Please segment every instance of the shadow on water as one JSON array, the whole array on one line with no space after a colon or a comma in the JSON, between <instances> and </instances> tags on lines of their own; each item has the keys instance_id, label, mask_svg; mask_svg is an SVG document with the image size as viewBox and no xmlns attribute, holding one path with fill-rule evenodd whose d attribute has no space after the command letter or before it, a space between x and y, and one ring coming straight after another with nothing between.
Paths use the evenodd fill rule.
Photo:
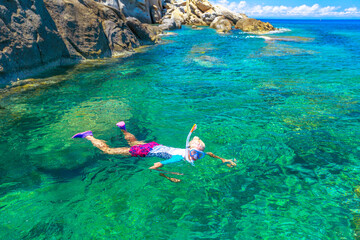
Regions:
<instances>
[{"instance_id":1,"label":"shadow on water","mask_svg":"<svg viewBox=\"0 0 360 240\"><path fill-rule=\"evenodd\" d=\"M60 183L69 181L73 178L75 178L83 175L84 173L85 168L87 168L93 166L93 162L91 165L89 161L89 163L82 164L78 166L74 169L69 169L63 168L53 169L37 168L38 171L47 175L51 176L51 178Z\"/></svg>"}]
</instances>

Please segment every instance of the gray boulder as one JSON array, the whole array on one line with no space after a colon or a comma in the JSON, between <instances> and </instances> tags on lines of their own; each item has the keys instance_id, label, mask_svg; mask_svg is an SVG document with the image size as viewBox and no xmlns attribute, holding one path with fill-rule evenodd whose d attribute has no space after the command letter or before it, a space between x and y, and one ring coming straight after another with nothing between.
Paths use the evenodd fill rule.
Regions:
<instances>
[{"instance_id":1,"label":"gray boulder","mask_svg":"<svg viewBox=\"0 0 360 240\"><path fill-rule=\"evenodd\" d=\"M114 9L90 0L44 0L46 6L49 12L56 24L58 31L61 35L70 55L71 58L75 58L84 59L93 58L110 57L119 51L130 50L134 47L141 46L136 37L126 25L124 21L125 17L118 11Z\"/></svg>"},{"instance_id":2,"label":"gray boulder","mask_svg":"<svg viewBox=\"0 0 360 240\"><path fill-rule=\"evenodd\" d=\"M192 3L189 4L191 10L191 14L195 15L199 18L201 18L202 14L203 14L197 7L197 6Z\"/></svg>"},{"instance_id":3,"label":"gray boulder","mask_svg":"<svg viewBox=\"0 0 360 240\"><path fill-rule=\"evenodd\" d=\"M126 24L142 43L146 44L153 43L158 41L158 34L162 33L162 30L157 26L153 26L149 24L143 23L142 23L137 19L132 17L128 17L126 20Z\"/></svg>"},{"instance_id":4,"label":"gray boulder","mask_svg":"<svg viewBox=\"0 0 360 240\"><path fill-rule=\"evenodd\" d=\"M169 18L165 18L167 19L163 19L161 25L159 25L159 29L160 28L163 30L169 30L180 29L181 27L181 23L179 22L174 21L176 20Z\"/></svg>"},{"instance_id":5,"label":"gray boulder","mask_svg":"<svg viewBox=\"0 0 360 240\"><path fill-rule=\"evenodd\" d=\"M202 19L198 17L194 14L192 14L187 18L185 19L185 23L188 25L206 26L207 25Z\"/></svg>"},{"instance_id":6,"label":"gray boulder","mask_svg":"<svg viewBox=\"0 0 360 240\"><path fill-rule=\"evenodd\" d=\"M215 5L213 8L217 16L223 16L228 19L235 25L237 22L238 21L244 18L244 15L242 14L235 13L226 8L219 5Z\"/></svg>"},{"instance_id":7,"label":"gray boulder","mask_svg":"<svg viewBox=\"0 0 360 240\"><path fill-rule=\"evenodd\" d=\"M175 10L171 12L171 19L174 19L175 22L180 24L184 24L185 22L185 16L186 18L185 14L180 11L180 8L176 8Z\"/></svg>"},{"instance_id":8,"label":"gray boulder","mask_svg":"<svg viewBox=\"0 0 360 240\"><path fill-rule=\"evenodd\" d=\"M218 16L220 17L216 17L212 23L211 22L210 27L216 29L217 32L222 33L226 33L230 31L232 27L232 25L230 21L223 16Z\"/></svg>"},{"instance_id":9,"label":"gray boulder","mask_svg":"<svg viewBox=\"0 0 360 240\"><path fill-rule=\"evenodd\" d=\"M216 17L218 17L217 12L216 14L213 10L209 10L208 12L203 13L201 17L204 22L208 25L209 25L213 22Z\"/></svg>"},{"instance_id":10,"label":"gray boulder","mask_svg":"<svg viewBox=\"0 0 360 240\"><path fill-rule=\"evenodd\" d=\"M162 12L164 0L108 0L94 0L101 3L115 8L123 12L126 17L132 17L136 18L143 23L159 23L162 16Z\"/></svg>"}]
</instances>

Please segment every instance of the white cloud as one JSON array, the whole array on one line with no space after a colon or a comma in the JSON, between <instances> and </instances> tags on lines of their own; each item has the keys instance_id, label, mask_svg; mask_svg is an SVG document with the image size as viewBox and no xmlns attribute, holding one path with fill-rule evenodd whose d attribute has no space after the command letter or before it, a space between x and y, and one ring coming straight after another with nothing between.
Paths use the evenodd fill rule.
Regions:
<instances>
[{"instance_id":1,"label":"white cloud","mask_svg":"<svg viewBox=\"0 0 360 240\"><path fill-rule=\"evenodd\" d=\"M355 7L351 8L348 8L344 10L346 12L344 13L351 14L360 14L360 10Z\"/></svg>"},{"instance_id":2,"label":"white cloud","mask_svg":"<svg viewBox=\"0 0 360 240\"><path fill-rule=\"evenodd\" d=\"M280 6L258 5L249 5L246 1L234 2L230 2L227 0L216 0L213 3L221 5L235 12L244 13L251 17L251 16L278 17L360 17L360 10L356 7L349 8L343 9L338 6L329 6L321 7L318 3L311 6L305 5L305 4L300 6L292 7L282 5Z\"/></svg>"},{"instance_id":3,"label":"white cloud","mask_svg":"<svg viewBox=\"0 0 360 240\"><path fill-rule=\"evenodd\" d=\"M289 15L293 15L297 16L299 15L303 15L307 16L310 15L319 10L321 11L320 6L318 4L314 4L314 5L310 7L311 6L303 5L297 7L291 8L290 7L288 11Z\"/></svg>"}]
</instances>

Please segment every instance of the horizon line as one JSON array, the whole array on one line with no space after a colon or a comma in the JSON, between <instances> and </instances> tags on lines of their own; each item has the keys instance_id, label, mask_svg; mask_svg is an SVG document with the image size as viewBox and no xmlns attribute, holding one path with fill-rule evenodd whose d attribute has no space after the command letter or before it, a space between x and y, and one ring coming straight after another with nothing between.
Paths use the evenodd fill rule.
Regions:
<instances>
[{"instance_id":1,"label":"horizon line","mask_svg":"<svg viewBox=\"0 0 360 240\"><path fill-rule=\"evenodd\" d=\"M252 17L248 16L249 18L262 19L266 19L283 20L355 20L359 21L360 19L360 18L328 18L310 17L302 17L298 18L292 17L268 17L264 16Z\"/></svg>"}]
</instances>

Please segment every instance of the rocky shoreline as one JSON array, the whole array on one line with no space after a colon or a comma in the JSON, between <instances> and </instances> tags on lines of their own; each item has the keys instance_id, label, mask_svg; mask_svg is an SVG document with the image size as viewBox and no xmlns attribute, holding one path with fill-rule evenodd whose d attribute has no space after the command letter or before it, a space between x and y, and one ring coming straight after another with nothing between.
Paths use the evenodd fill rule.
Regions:
<instances>
[{"instance_id":1,"label":"rocky shoreline","mask_svg":"<svg viewBox=\"0 0 360 240\"><path fill-rule=\"evenodd\" d=\"M159 34L166 30L180 29L182 25L199 26L210 26L220 33L227 33L233 28L253 32L264 32L276 29L269 24L248 17L244 14L238 14L220 6L213 5L206 0L189 0L182 2L171 0L137 0L133 1L123 0L43 0L36 1L32 0L3 0L0 10L0 83L28 77L36 72L40 72L57 66L73 64L86 59L94 59L108 57L117 57L133 51L140 46L157 43L159 39Z\"/></svg>"}]
</instances>

